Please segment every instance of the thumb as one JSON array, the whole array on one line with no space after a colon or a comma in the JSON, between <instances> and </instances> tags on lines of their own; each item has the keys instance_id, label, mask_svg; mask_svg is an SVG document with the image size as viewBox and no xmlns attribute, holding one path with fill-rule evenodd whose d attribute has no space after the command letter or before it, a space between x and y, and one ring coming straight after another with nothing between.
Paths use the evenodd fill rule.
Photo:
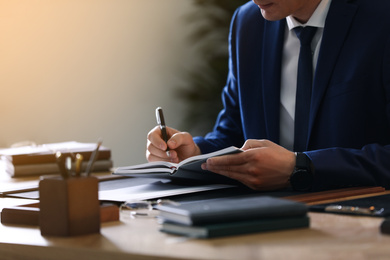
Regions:
<instances>
[{"instance_id":1,"label":"thumb","mask_svg":"<svg viewBox=\"0 0 390 260\"><path fill-rule=\"evenodd\" d=\"M168 144L169 148L174 149L175 149L181 146L190 146L194 145L194 142L192 137L189 133L185 132L176 132L178 133L173 134L171 138L168 140Z\"/></svg>"},{"instance_id":2,"label":"thumb","mask_svg":"<svg viewBox=\"0 0 390 260\"><path fill-rule=\"evenodd\" d=\"M264 139L260 140L248 139L244 144L241 149L245 151L246 150L248 150L256 148L267 147L269 146L271 142L268 140Z\"/></svg>"}]
</instances>

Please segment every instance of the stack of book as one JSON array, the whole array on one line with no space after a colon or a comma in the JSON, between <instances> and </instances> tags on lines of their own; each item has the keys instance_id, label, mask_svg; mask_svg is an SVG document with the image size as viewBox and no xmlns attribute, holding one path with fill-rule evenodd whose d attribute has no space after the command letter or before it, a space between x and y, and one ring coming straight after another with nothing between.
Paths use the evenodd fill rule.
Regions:
<instances>
[{"instance_id":1,"label":"stack of book","mask_svg":"<svg viewBox=\"0 0 390 260\"><path fill-rule=\"evenodd\" d=\"M155 208L160 211L159 216L162 225L160 231L173 234L196 238L208 238L269 231L297 228L303 228L309 226L308 208L305 204L288 200L267 196L247 196L245 197L229 198L208 200L175 205L159 205Z\"/></svg>"},{"instance_id":2,"label":"stack of book","mask_svg":"<svg viewBox=\"0 0 390 260\"><path fill-rule=\"evenodd\" d=\"M88 161L96 147L96 143L83 143L73 141L69 142L53 143L34 146L25 146L13 148L0 149L0 156L6 172L13 177L21 177L38 175L61 174L57 164L56 153L61 152L62 156L74 158L76 154L81 154L83 157L83 161L80 169L84 172L88 164ZM97 159L94 164L92 171L95 172L109 171L114 166L111 157L111 150L106 147L100 146Z\"/></svg>"}]
</instances>

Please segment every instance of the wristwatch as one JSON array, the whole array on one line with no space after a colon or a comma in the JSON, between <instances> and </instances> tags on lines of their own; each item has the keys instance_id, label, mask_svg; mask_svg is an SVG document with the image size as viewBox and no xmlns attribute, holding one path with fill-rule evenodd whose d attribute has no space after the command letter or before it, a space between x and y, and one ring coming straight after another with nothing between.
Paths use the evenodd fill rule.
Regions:
<instances>
[{"instance_id":1,"label":"wristwatch","mask_svg":"<svg viewBox=\"0 0 390 260\"><path fill-rule=\"evenodd\" d=\"M296 191L308 191L311 189L313 182L313 170L312 163L310 159L306 154L301 152L297 152L296 155L296 165L293 172L292 173L289 180L292 188Z\"/></svg>"}]
</instances>

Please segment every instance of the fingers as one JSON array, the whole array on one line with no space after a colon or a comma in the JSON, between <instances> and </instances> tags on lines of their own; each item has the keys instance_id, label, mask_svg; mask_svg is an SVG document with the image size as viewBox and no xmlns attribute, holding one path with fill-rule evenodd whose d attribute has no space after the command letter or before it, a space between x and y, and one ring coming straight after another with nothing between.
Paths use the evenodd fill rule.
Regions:
<instances>
[{"instance_id":1,"label":"fingers","mask_svg":"<svg viewBox=\"0 0 390 260\"><path fill-rule=\"evenodd\" d=\"M207 164L202 164L202 169L205 170L212 171L212 172L220 174L233 179L239 179L240 177L239 171L240 167L238 166L230 165L214 166L210 166L212 165L205 163Z\"/></svg>"},{"instance_id":2,"label":"fingers","mask_svg":"<svg viewBox=\"0 0 390 260\"><path fill-rule=\"evenodd\" d=\"M169 161L170 159L166 151L168 147L166 142L162 139L161 129L157 126L156 126L148 133L147 138L147 144L146 157L148 161ZM168 129L167 127L167 130L168 138L173 131L173 129Z\"/></svg>"},{"instance_id":3,"label":"fingers","mask_svg":"<svg viewBox=\"0 0 390 260\"><path fill-rule=\"evenodd\" d=\"M243 150L247 150L255 148L266 147L268 147L272 145L272 142L268 140L264 139L260 140L248 139L244 144L241 149Z\"/></svg>"},{"instance_id":4,"label":"fingers","mask_svg":"<svg viewBox=\"0 0 390 260\"><path fill-rule=\"evenodd\" d=\"M175 149L181 146L185 146L192 145L193 143L193 139L191 135L189 133L185 132L178 132L174 134L173 134L169 140L168 141L168 145L170 149Z\"/></svg>"},{"instance_id":5,"label":"fingers","mask_svg":"<svg viewBox=\"0 0 390 260\"><path fill-rule=\"evenodd\" d=\"M146 157L148 161L168 161L170 160L165 150L160 149L160 148L155 146L152 142L148 141L147 144Z\"/></svg>"},{"instance_id":6,"label":"fingers","mask_svg":"<svg viewBox=\"0 0 390 260\"><path fill-rule=\"evenodd\" d=\"M185 132L180 132L172 128L166 127L168 138L167 144L162 138L161 131L158 126L151 130L148 134L147 139L147 144L146 157L148 161L169 161L177 163L182 160L192 156L200 154L200 149L194 142L192 137L189 133ZM169 153L166 152L169 147Z\"/></svg>"},{"instance_id":7,"label":"fingers","mask_svg":"<svg viewBox=\"0 0 390 260\"><path fill-rule=\"evenodd\" d=\"M244 152L239 154L227 155L210 158L205 162L207 163L202 164L202 168L203 170L207 170L235 179L240 179L243 166L247 163L244 159Z\"/></svg>"},{"instance_id":8,"label":"fingers","mask_svg":"<svg viewBox=\"0 0 390 260\"><path fill-rule=\"evenodd\" d=\"M160 128L156 125L148 134L147 139L152 145L161 150L165 151L168 147L171 149L175 149L179 147L179 146L186 145L193 143L193 141L192 137L189 133L185 132L180 132L172 128L168 127L166 128L168 137L168 139L167 143L164 141L162 137Z\"/></svg>"},{"instance_id":9,"label":"fingers","mask_svg":"<svg viewBox=\"0 0 390 260\"><path fill-rule=\"evenodd\" d=\"M242 153L222 156L208 159L206 163L202 165L202 169L214 172L236 180L253 189L258 190L269 190L283 188L288 185L288 179L294 167L295 155L284 148L269 141L263 140L248 140Z\"/></svg>"},{"instance_id":10,"label":"fingers","mask_svg":"<svg viewBox=\"0 0 390 260\"><path fill-rule=\"evenodd\" d=\"M209 158L207 161L207 165L214 168L220 167L228 165L231 166L237 165L241 165L245 163L244 157L247 156L243 153L238 153L236 154L226 155Z\"/></svg>"},{"instance_id":11,"label":"fingers","mask_svg":"<svg viewBox=\"0 0 390 260\"><path fill-rule=\"evenodd\" d=\"M170 151L176 151L177 155L177 161L181 161L190 157L201 154L201 152L199 148L195 143L192 136L189 133L185 132L178 132L172 136L168 142L168 145L170 149Z\"/></svg>"},{"instance_id":12,"label":"fingers","mask_svg":"<svg viewBox=\"0 0 390 260\"><path fill-rule=\"evenodd\" d=\"M208 162L204 164L202 164L202 169L204 170L208 170L215 173L225 176L229 178L234 179L253 189L254 189L252 177L246 173L243 172L243 169L248 170L245 165L230 165L232 164L224 165L217 165L211 164Z\"/></svg>"},{"instance_id":13,"label":"fingers","mask_svg":"<svg viewBox=\"0 0 390 260\"><path fill-rule=\"evenodd\" d=\"M149 146L149 142L155 147L161 150L165 151L167 148L167 143L163 140L160 128L157 126L156 126L148 133L147 137L148 143L148 148ZM172 132L171 129L167 128L168 139L170 136L170 132Z\"/></svg>"}]
</instances>

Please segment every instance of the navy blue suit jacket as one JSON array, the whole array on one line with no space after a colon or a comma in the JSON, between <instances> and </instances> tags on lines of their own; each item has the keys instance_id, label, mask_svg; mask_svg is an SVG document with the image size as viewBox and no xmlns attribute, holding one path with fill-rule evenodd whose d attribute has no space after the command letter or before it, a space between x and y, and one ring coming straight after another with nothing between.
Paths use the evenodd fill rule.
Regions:
<instances>
[{"instance_id":1,"label":"navy blue suit jacket","mask_svg":"<svg viewBox=\"0 0 390 260\"><path fill-rule=\"evenodd\" d=\"M315 168L315 180L313 189L317 190L353 186L383 186L390 189L390 5L390 1L378 0L333 0L326 21L313 86L307 147L307 154L311 159ZM193 138L204 154L231 145L241 147L246 139L268 139L279 144L279 118L282 45L286 23L285 19L273 22L265 20L255 4L250 2L237 9L233 17L229 39L229 49L230 55L228 80L222 94L224 109L220 112L213 131L203 137Z\"/></svg>"}]
</instances>

